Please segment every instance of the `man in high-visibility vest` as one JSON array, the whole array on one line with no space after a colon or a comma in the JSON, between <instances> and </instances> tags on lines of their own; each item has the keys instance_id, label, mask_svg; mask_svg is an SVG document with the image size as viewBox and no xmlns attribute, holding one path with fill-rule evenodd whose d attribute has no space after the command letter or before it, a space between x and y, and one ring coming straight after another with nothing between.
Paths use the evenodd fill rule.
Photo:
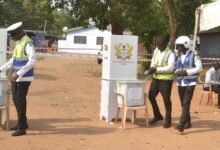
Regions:
<instances>
[{"instance_id":1,"label":"man in high-visibility vest","mask_svg":"<svg viewBox=\"0 0 220 150\"><path fill-rule=\"evenodd\" d=\"M150 87L148 96L150 101L152 105L154 117L149 123L150 125L154 125L154 124L159 121L164 119L160 112L157 102L156 98L159 93L161 93L165 107L166 112L165 116L165 120L163 126L165 128L169 128L171 125L171 119L172 105L170 97L171 95L172 85L174 77L175 56L174 54L167 45L168 45L168 40L166 40L166 38L162 37L158 38L156 43L157 47L154 51L153 57L152 59L150 69L144 74L153 74L153 78Z\"/></svg>"},{"instance_id":2,"label":"man in high-visibility vest","mask_svg":"<svg viewBox=\"0 0 220 150\"><path fill-rule=\"evenodd\" d=\"M176 44L176 48L179 52L179 56L177 58L175 75L177 76L177 81L178 91L181 103L182 108L182 112L179 123L175 128L181 133L185 130L183 129L191 128L191 127L190 106L196 84L197 84L197 80L198 74L202 69L202 64L200 59L193 50L190 50L191 42L190 38L187 36L181 36L176 39L175 44Z\"/></svg>"},{"instance_id":3,"label":"man in high-visibility vest","mask_svg":"<svg viewBox=\"0 0 220 150\"><path fill-rule=\"evenodd\" d=\"M16 41L16 43L13 54L12 58L5 64L1 67L0 68L1 71L5 71L10 68L12 68L11 84L12 96L13 101L17 112L18 122L16 126L11 128L11 130L15 130L15 132L11 134L13 135L11 136L19 136L24 135L26 134L26 130L28 127L26 113L26 98L31 81L34 79L34 66L36 59L35 53L35 49L30 38L26 35L25 34L22 28L22 22L19 22L12 25L7 28L7 31L10 35L12 39Z\"/></svg>"}]
</instances>

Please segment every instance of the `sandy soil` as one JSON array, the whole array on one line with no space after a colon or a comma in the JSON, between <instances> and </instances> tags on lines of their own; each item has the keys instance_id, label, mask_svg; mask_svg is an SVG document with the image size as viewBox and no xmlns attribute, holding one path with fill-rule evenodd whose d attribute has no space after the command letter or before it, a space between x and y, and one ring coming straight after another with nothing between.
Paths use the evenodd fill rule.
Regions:
<instances>
[{"instance_id":1,"label":"sandy soil","mask_svg":"<svg viewBox=\"0 0 220 150\"><path fill-rule=\"evenodd\" d=\"M202 105L198 105L201 94L201 85L197 86L193 99L191 110L193 128L185 130L184 135L179 135L173 127L166 129L162 128L163 121L156 125L145 129L144 122L144 112L137 112L137 121L135 125L127 121L126 130L119 129L119 124L108 124L103 120L99 120L101 79L100 74L101 70L101 66L96 64L96 58L81 58L70 56L40 56L36 65L36 80L32 83L28 97L28 108L27 112L30 129L27 131L27 136L15 137L11 137L11 131L4 131L0 129L0 149L3 150L105 150L133 150L135 149L140 150L144 149L155 150L218 150L220 146L220 111L205 104L205 99ZM173 112L173 118L172 123L174 127L178 122L181 111L176 85L174 83L172 92ZM11 127L16 124L16 114L12 102L10 106ZM161 111L164 115L164 108L161 97L158 95L158 100ZM152 109L149 104L149 117L152 118ZM149 86L150 81L147 81L147 91Z\"/></svg>"}]
</instances>

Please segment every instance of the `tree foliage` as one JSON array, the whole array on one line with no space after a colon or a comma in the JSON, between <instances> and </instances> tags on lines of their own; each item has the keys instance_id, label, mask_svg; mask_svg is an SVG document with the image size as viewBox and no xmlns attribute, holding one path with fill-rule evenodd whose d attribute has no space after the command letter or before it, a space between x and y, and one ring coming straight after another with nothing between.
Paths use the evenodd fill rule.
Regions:
<instances>
[{"instance_id":1,"label":"tree foliage","mask_svg":"<svg viewBox=\"0 0 220 150\"><path fill-rule=\"evenodd\" d=\"M200 4L211 2L211 0L193 0L189 1L181 0L137 0L133 1L129 0L54 0L53 8L58 8L64 10L72 15L76 18L78 23L84 26L88 25L90 20L94 21L96 25L99 29L106 29L111 24L113 34L122 34L126 30L132 31L135 34L140 36L145 42L148 46L153 40L155 36L162 35L170 34L171 46L174 43L176 36L181 34L188 35L193 33L195 16L195 10Z\"/></svg>"},{"instance_id":2,"label":"tree foliage","mask_svg":"<svg viewBox=\"0 0 220 150\"><path fill-rule=\"evenodd\" d=\"M90 20L94 21L96 25L99 29L106 29L111 24L113 34L122 34L124 30L129 29L127 30L135 31L135 33L145 34L151 28L147 25L153 24L151 22L156 23L152 27L154 28L158 26L163 26L165 22L161 22L161 17L163 18L162 14L160 10L159 2L154 0L137 0L133 1L123 0L70 0L62 1L54 0L54 8L63 9L68 12L72 15L77 19L78 23L84 26L88 25ZM154 17L158 17L159 23L155 22L156 18Z\"/></svg>"},{"instance_id":3,"label":"tree foliage","mask_svg":"<svg viewBox=\"0 0 220 150\"><path fill-rule=\"evenodd\" d=\"M183 0L173 0L174 4L172 6L174 10L174 15L177 19L178 33L178 35L186 34L188 35L193 33L195 21L195 12L196 8L200 6L202 4L204 4L212 2L212 0L193 0L189 1Z\"/></svg>"},{"instance_id":4,"label":"tree foliage","mask_svg":"<svg viewBox=\"0 0 220 150\"><path fill-rule=\"evenodd\" d=\"M166 10L169 17L169 21L170 27L169 25L170 35L170 45L173 49L174 45L174 42L176 38L177 35L189 35L193 33L195 21L195 12L196 8L200 6L202 4L212 2L212 0L193 0L189 1L183 0L163 0L164 6Z\"/></svg>"},{"instance_id":5,"label":"tree foliage","mask_svg":"<svg viewBox=\"0 0 220 150\"><path fill-rule=\"evenodd\" d=\"M159 35L165 35L170 34L171 38L170 38L173 43L177 35L188 35L193 33L194 25L195 10L200 4L209 2L212 0L193 0L189 1L183 0L30 0L1 0L0 5L0 26L4 27L17 21L23 21L27 29L44 30L45 20L47 20L47 31L56 35L61 33L64 26L74 27L75 26L87 26L92 20L99 29L105 30L111 24L113 34L121 34L125 31L130 31L139 36L141 40L143 40L150 50L155 37Z\"/></svg>"},{"instance_id":6,"label":"tree foliage","mask_svg":"<svg viewBox=\"0 0 220 150\"><path fill-rule=\"evenodd\" d=\"M33 1L25 0L2 0L0 3L0 27L4 27L5 28L12 24L16 22L22 21L24 25L24 28L28 30L38 30L43 31L45 27L48 34L57 35L55 36L62 35L62 28L65 26L70 26L68 27L77 26L73 17L61 11L55 10L50 6L53 4L48 1L40 0L31 0Z\"/></svg>"}]
</instances>

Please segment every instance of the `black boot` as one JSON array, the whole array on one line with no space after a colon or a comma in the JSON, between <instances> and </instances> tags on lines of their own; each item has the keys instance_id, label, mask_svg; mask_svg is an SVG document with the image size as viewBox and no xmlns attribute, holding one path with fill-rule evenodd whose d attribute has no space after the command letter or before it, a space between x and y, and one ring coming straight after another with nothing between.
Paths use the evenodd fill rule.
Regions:
<instances>
[{"instance_id":1,"label":"black boot","mask_svg":"<svg viewBox=\"0 0 220 150\"><path fill-rule=\"evenodd\" d=\"M192 127L192 126L190 122L186 122L184 129L188 129Z\"/></svg>"},{"instance_id":2,"label":"black boot","mask_svg":"<svg viewBox=\"0 0 220 150\"><path fill-rule=\"evenodd\" d=\"M12 136L19 136L26 135L26 130L21 129L17 129L13 134L12 132Z\"/></svg>"},{"instance_id":3,"label":"black boot","mask_svg":"<svg viewBox=\"0 0 220 150\"><path fill-rule=\"evenodd\" d=\"M218 94L218 109L220 109L220 94Z\"/></svg>"},{"instance_id":4,"label":"black boot","mask_svg":"<svg viewBox=\"0 0 220 150\"><path fill-rule=\"evenodd\" d=\"M163 128L170 128L171 126L171 121L165 121L163 125Z\"/></svg>"},{"instance_id":5,"label":"black boot","mask_svg":"<svg viewBox=\"0 0 220 150\"><path fill-rule=\"evenodd\" d=\"M181 133L183 133L184 129L181 125L178 125L174 128L177 130Z\"/></svg>"},{"instance_id":6,"label":"black boot","mask_svg":"<svg viewBox=\"0 0 220 150\"><path fill-rule=\"evenodd\" d=\"M162 116L159 117L155 117L150 121L149 122L150 125L153 125L157 122L164 119L163 118Z\"/></svg>"},{"instance_id":7,"label":"black boot","mask_svg":"<svg viewBox=\"0 0 220 150\"><path fill-rule=\"evenodd\" d=\"M10 130L12 130L13 131L18 129L17 125L15 126L10 128ZM25 126L25 129L28 129L29 127L27 123Z\"/></svg>"}]
</instances>

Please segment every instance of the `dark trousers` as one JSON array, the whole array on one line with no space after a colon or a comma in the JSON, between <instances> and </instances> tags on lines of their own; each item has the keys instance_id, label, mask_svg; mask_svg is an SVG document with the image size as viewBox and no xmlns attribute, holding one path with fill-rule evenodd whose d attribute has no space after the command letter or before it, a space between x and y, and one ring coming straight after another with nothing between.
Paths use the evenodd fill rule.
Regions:
<instances>
[{"instance_id":1,"label":"dark trousers","mask_svg":"<svg viewBox=\"0 0 220 150\"><path fill-rule=\"evenodd\" d=\"M218 92L218 104L217 104L219 108L220 106L220 94Z\"/></svg>"},{"instance_id":2,"label":"dark trousers","mask_svg":"<svg viewBox=\"0 0 220 150\"><path fill-rule=\"evenodd\" d=\"M32 83L30 82L11 82L11 85L12 97L17 113L18 122L17 124L17 128L20 129L25 129L27 125L26 108L27 103L26 102L26 98L30 84Z\"/></svg>"},{"instance_id":3,"label":"dark trousers","mask_svg":"<svg viewBox=\"0 0 220 150\"><path fill-rule=\"evenodd\" d=\"M165 107L166 112L165 119L167 122L171 122L171 118L172 106L171 99L170 99L172 87L173 80L163 80L153 79L150 86L149 93L149 99L152 105L154 116L156 118L160 117L162 116L159 109L157 102L156 97L159 93L160 92L163 98L163 100Z\"/></svg>"},{"instance_id":4,"label":"dark trousers","mask_svg":"<svg viewBox=\"0 0 220 150\"><path fill-rule=\"evenodd\" d=\"M184 127L186 123L186 122L190 122L191 121L190 110L191 101L192 99L195 87L196 86L187 86L181 87L183 86L178 86L178 91L181 103L182 108L182 112L179 124L180 124L180 126Z\"/></svg>"}]
</instances>

